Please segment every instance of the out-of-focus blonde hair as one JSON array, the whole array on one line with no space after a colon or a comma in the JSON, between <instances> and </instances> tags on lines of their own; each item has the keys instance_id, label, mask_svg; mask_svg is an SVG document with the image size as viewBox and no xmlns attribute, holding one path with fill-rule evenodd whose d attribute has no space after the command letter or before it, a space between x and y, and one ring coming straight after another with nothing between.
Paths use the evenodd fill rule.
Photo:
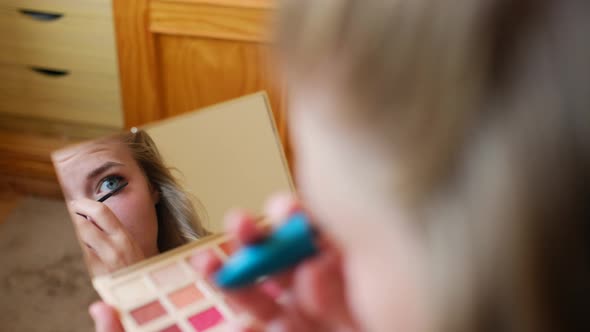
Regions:
<instances>
[{"instance_id":1,"label":"out-of-focus blonde hair","mask_svg":"<svg viewBox=\"0 0 590 332\"><path fill-rule=\"evenodd\" d=\"M191 198L178 182L169 168L165 164L154 142L144 130L135 130L121 135L121 139L131 152L133 157L143 171L151 187L159 193L159 199L156 208L158 223L158 247L161 252L172 249L209 234L203 226L203 221L194 205L197 200Z\"/></svg>"},{"instance_id":2,"label":"out-of-focus blonde hair","mask_svg":"<svg viewBox=\"0 0 590 332\"><path fill-rule=\"evenodd\" d=\"M332 83L341 89L340 96L356 106L342 111L342 117L353 117L394 153L404 181L390 185L415 212L433 256L433 301L438 301L442 331L557 331L590 330L590 79L590 2L586 0L498 1L383 0L284 0L278 23L277 44L287 76L295 85L309 79L311 73L324 73L323 68L336 67L341 76Z\"/></svg>"}]
</instances>

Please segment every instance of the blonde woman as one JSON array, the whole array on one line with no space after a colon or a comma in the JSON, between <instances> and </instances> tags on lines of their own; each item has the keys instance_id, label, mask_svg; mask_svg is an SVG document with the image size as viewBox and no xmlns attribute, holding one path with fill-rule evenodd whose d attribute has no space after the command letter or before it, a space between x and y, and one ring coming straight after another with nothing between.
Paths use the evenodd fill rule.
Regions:
<instances>
[{"instance_id":1,"label":"blonde woman","mask_svg":"<svg viewBox=\"0 0 590 332\"><path fill-rule=\"evenodd\" d=\"M53 153L53 159L68 207L92 275L108 273L194 240L207 234L189 196L178 183L162 159L155 144L146 132L139 130L83 144ZM116 189L116 193L103 202L96 201ZM127 183L121 190L117 188Z\"/></svg>"},{"instance_id":2,"label":"blonde woman","mask_svg":"<svg viewBox=\"0 0 590 332\"><path fill-rule=\"evenodd\" d=\"M227 296L259 320L253 330L276 331L361 331L378 332L449 331L590 331L590 43L590 1L582 0L493 1L383 0L286 0L279 20L278 43L290 87L289 119L301 202L320 233L321 253L287 273ZM264 235L245 214L230 214L231 232L243 242L259 241ZM90 307L98 331L120 331L114 312L102 303ZM268 213L279 221L298 207L293 200L282 198L271 204ZM213 273L221 264L213 256L199 259L204 272ZM285 294L275 301L278 290Z\"/></svg>"}]
</instances>

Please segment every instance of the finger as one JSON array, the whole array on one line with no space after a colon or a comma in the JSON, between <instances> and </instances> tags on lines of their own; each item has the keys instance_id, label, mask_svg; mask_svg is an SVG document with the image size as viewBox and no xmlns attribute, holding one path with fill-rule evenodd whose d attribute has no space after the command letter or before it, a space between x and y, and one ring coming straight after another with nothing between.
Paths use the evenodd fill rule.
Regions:
<instances>
[{"instance_id":1,"label":"finger","mask_svg":"<svg viewBox=\"0 0 590 332\"><path fill-rule=\"evenodd\" d=\"M278 223L282 222L294 213L301 210L301 206L293 194L289 193L279 193L270 197L267 201L265 205L265 212L267 217L274 223Z\"/></svg>"},{"instance_id":2,"label":"finger","mask_svg":"<svg viewBox=\"0 0 590 332\"><path fill-rule=\"evenodd\" d=\"M245 211L236 209L228 212L225 217L225 221L227 233L236 240L239 245L242 245L256 242L265 237L268 233L266 229L258 225L255 217Z\"/></svg>"},{"instance_id":3,"label":"finger","mask_svg":"<svg viewBox=\"0 0 590 332\"><path fill-rule=\"evenodd\" d=\"M283 294L290 292L293 282L294 275L293 268L284 272L274 275L270 276L260 283L260 287L264 290L263 291L277 301Z\"/></svg>"},{"instance_id":4,"label":"finger","mask_svg":"<svg viewBox=\"0 0 590 332\"><path fill-rule=\"evenodd\" d=\"M75 216L74 221L80 241L89 246L106 268L111 271L127 266L144 258L139 249L133 247L128 240L117 240L117 236L109 236L105 233L99 230L91 223L84 218L79 216Z\"/></svg>"},{"instance_id":5,"label":"finger","mask_svg":"<svg viewBox=\"0 0 590 332\"><path fill-rule=\"evenodd\" d=\"M222 263L221 259L211 250L208 250L194 255L189 258L189 264L198 272L203 276L207 278L211 277L214 273L216 271L221 267Z\"/></svg>"},{"instance_id":6,"label":"finger","mask_svg":"<svg viewBox=\"0 0 590 332\"><path fill-rule=\"evenodd\" d=\"M313 331L317 332L326 331L328 330L322 327L321 321L314 321L305 316L299 311L297 307L291 305L284 308L284 313L268 323L267 327L267 331L295 332L304 331Z\"/></svg>"},{"instance_id":7,"label":"finger","mask_svg":"<svg viewBox=\"0 0 590 332\"><path fill-rule=\"evenodd\" d=\"M300 203L294 195L290 193L280 193L273 196L266 202L265 208L265 212L269 220L275 224L281 224L292 215L303 210L303 208ZM321 251L334 247L329 238L324 237L319 225L315 224L312 216L309 215L309 210L304 212L308 216L308 220L318 232L315 241Z\"/></svg>"},{"instance_id":8,"label":"finger","mask_svg":"<svg viewBox=\"0 0 590 332\"><path fill-rule=\"evenodd\" d=\"M97 224L98 227L108 234L112 234L122 230L123 228L120 222L114 213L103 203L97 202L93 200L84 198L70 202L70 204L74 213L83 215L91 219L92 222Z\"/></svg>"},{"instance_id":9,"label":"finger","mask_svg":"<svg viewBox=\"0 0 590 332\"><path fill-rule=\"evenodd\" d=\"M340 257L335 252L324 252L316 258L305 262L296 270L293 281L294 297L298 307L307 316L329 322L345 323L353 327L353 322L345 296L345 288Z\"/></svg>"},{"instance_id":10,"label":"finger","mask_svg":"<svg viewBox=\"0 0 590 332\"><path fill-rule=\"evenodd\" d=\"M96 302L89 307L89 312L95 323L95 328L96 332L125 332L120 321L117 312L113 308L102 302Z\"/></svg>"},{"instance_id":11,"label":"finger","mask_svg":"<svg viewBox=\"0 0 590 332\"><path fill-rule=\"evenodd\" d=\"M96 253L94 249L84 246L83 249L85 260L88 268L92 277L100 275L108 274L108 273L112 272L109 267L105 265Z\"/></svg>"},{"instance_id":12,"label":"finger","mask_svg":"<svg viewBox=\"0 0 590 332\"><path fill-rule=\"evenodd\" d=\"M76 228L78 236L81 242L98 252L104 252L110 250L111 245L112 247L111 241L108 235L101 231L93 224L83 217L77 215L73 217L73 223Z\"/></svg>"},{"instance_id":13,"label":"finger","mask_svg":"<svg viewBox=\"0 0 590 332\"><path fill-rule=\"evenodd\" d=\"M286 293L285 291L288 287L284 287L279 283L271 279L267 279L267 280L262 281L259 286L262 291L274 300L277 301L282 295Z\"/></svg>"},{"instance_id":14,"label":"finger","mask_svg":"<svg viewBox=\"0 0 590 332\"><path fill-rule=\"evenodd\" d=\"M114 252L118 255L120 260L127 266L136 263L145 259L145 255L143 251L139 246L137 242L125 231L120 231L122 232L117 232L110 236L111 242L113 245Z\"/></svg>"},{"instance_id":15,"label":"finger","mask_svg":"<svg viewBox=\"0 0 590 332\"><path fill-rule=\"evenodd\" d=\"M275 319L281 312L281 306L258 285L251 286L237 290L225 291L226 298L232 305L246 311L256 319L264 323Z\"/></svg>"}]
</instances>

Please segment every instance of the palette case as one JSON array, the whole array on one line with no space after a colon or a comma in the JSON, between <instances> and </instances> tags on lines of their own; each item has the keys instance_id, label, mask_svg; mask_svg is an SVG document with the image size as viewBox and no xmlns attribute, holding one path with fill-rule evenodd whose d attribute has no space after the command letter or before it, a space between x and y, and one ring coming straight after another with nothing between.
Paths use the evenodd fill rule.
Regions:
<instances>
[{"instance_id":1,"label":"palette case","mask_svg":"<svg viewBox=\"0 0 590 332\"><path fill-rule=\"evenodd\" d=\"M214 235L198 241L175 249L109 275L100 276L93 278L93 285L104 301L118 310L123 325L127 331L149 332L200 331L214 332L223 331L232 321L247 320L246 314L238 314L227 302L221 292L200 274L190 263L190 258L204 251L211 251L224 260L230 255L233 247L230 239L224 235Z\"/></svg>"},{"instance_id":2,"label":"palette case","mask_svg":"<svg viewBox=\"0 0 590 332\"><path fill-rule=\"evenodd\" d=\"M212 220L221 220L227 208L216 203L223 198L235 202L240 202L240 206L259 213L260 197L267 197L271 192L295 190L266 92L253 94L208 107L199 111L185 114L143 127L158 144L164 159L185 175L186 186L197 192L199 198L207 207L208 217ZM96 276L92 279L94 287L104 301L118 310L125 330L147 332L204 331L210 332L223 331L233 321L251 321L245 313L239 313L227 302L222 293L197 271L190 263L190 258L204 251L211 250L224 262L232 251L231 238L218 233L161 254L108 275ZM197 167L201 169L213 169L224 176L211 177L207 172L188 172ZM202 152L187 154L184 145L177 144L178 140L191 142L192 149ZM249 177L239 177L244 170L244 165L249 165ZM218 226L209 229L215 233L223 229ZM235 190L236 186L249 189L245 191ZM244 137L249 137L249 144L245 145ZM232 166L237 164L242 165L239 169ZM275 291L274 297L278 299L279 294ZM217 144L210 144L212 140Z\"/></svg>"}]
</instances>

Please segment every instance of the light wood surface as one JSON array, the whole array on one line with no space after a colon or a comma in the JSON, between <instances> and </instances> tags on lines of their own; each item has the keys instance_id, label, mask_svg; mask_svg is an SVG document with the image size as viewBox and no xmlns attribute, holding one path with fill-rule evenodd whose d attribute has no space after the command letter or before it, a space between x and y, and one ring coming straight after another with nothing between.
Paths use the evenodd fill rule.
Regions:
<instances>
[{"instance_id":1,"label":"light wood surface","mask_svg":"<svg viewBox=\"0 0 590 332\"><path fill-rule=\"evenodd\" d=\"M113 6L118 54L121 90L125 120L125 126L129 128L157 120L162 118L162 107L160 100L157 77L157 64L155 56L154 39L148 28L149 23L148 16L148 0L113 0Z\"/></svg>"},{"instance_id":2,"label":"light wood surface","mask_svg":"<svg viewBox=\"0 0 590 332\"><path fill-rule=\"evenodd\" d=\"M267 26L271 15L271 10L259 8L220 6L216 4L201 3L196 1L189 3L181 3L165 1L152 1L150 9L150 28L151 32L178 35L185 35L230 40L264 42L270 41L269 30Z\"/></svg>"},{"instance_id":3,"label":"light wood surface","mask_svg":"<svg viewBox=\"0 0 590 332\"><path fill-rule=\"evenodd\" d=\"M62 138L68 140L84 140L111 135L119 131L120 128L108 126L91 125L89 124L82 125L78 123L70 121L50 120L46 119L34 118L21 115L16 115L4 113L0 113L0 131L16 132L23 135L51 136L55 138Z\"/></svg>"},{"instance_id":4,"label":"light wood surface","mask_svg":"<svg viewBox=\"0 0 590 332\"><path fill-rule=\"evenodd\" d=\"M2 224L10 214L14 208L16 208L18 204L22 199L22 197L20 194L6 190L4 192L0 186L0 224Z\"/></svg>"},{"instance_id":5,"label":"light wood surface","mask_svg":"<svg viewBox=\"0 0 590 332\"><path fill-rule=\"evenodd\" d=\"M45 136L0 131L0 191L4 192L23 193L40 195L50 197L61 197L61 193L50 157L51 152L72 143L72 141Z\"/></svg>"},{"instance_id":6,"label":"light wood surface","mask_svg":"<svg viewBox=\"0 0 590 332\"><path fill-rule=\"evenodd\" d=\"M109 0L58 0L36 1L31 0L17 1L8 0L0 3L0 112L16 116L27 116L33 119L47 119L71 122L76 122L80 125L107 126L121 128L123 124L116 58L112 13ZM41 13L53 13L61 15L51 20L44 20L23 13L22 9L30 10ZM45 75L43 71L61 72L66 75L58 77Z\"/></svg>"},{"instance_id":7,"label":"light wood surface","mask_svg":"<svg viewBox=\"0 0 590 332\"><path fill-rule=\"evenodd\" d=\"M195 4L207 4L220 6L224 6L246 8L272 9L276 8L276 0L161 0L159 1L170 2L182 3Z\"/></svg>"},{"instance_id":8,"label":"light wood surface","mask_svg":"<svg viewBox=\"0 0 590 332\"><path fill-rule=\"evenodd\" d=\"M117 84L113 83L113 78L106 75L83 73L72 71L65 76L55 77L45 75L23 66L0 64L0 112L18 115L25 115L40 118L63 120L99 125L118 127L122 127L123 121L121 115L120 98Z\"/></svg>"},{"instance_id":9,"label":"light wood surface","mask_svg":"<svg viewBox=\"0 0 590 332\"><path fill-rule=\"evenodd\" d=\"M25 46L21 46L13 47L0 44L0 63L24 66L35 66L57 70L66 70L75 71L81 73L97 74L110 77L110 85L115 86L119 86L118 76L117 61L116 56L112 56L106 57L100 54L79 54L73 57L69 50L54 48L41 48Z\"/></svg>"},{"instance_id":10,"label":"light wood surface","mask_svg":"<svg viewBox=\"0 0 590 332\"><path fill-rule=\"evenodd\" d=\"M28 9L44 11L52 13L63 13L67 15L74 14L91 17L95 17L100 16L106 18L112 17L111 4L111 0L2 0L0 6L9 8L20 9Z\"/></svg>"},{"instance_id":11,"label":"light wood surface","mask_svg":"<svg viewBox=\"0 0 590 332\"><path fill-rule=\"evenodd\" d=\"M0 61L6 63L28 63L43 66L55 66L59 68L70 68L73 64L78 69L92 70L113 75L113 81L116 81L116 61L117 52L115 48L113 23L111 19L102 17L98 14L94 17L73 14L64 16L54 21L38 21L20 13L16 9L0 6Z\"/></svg>"},{"instance_id":12,"label":"light wood surface","mask_svg":"<svg viewBox=\"0 0 590 332\"><path fill-rule=\"evenodd\" d=\"M177 36L160 36L158 45L164 102L166 112L166 116L172 116L262 90L268 90L271 97L272 107L275 112L275 118L279 123L283 120L279 111L282 106L279 91L274 84L274 77L268 67L271 61L268 47L261 44L219 40L205 39Z\"/></svg>"}]
</instances>

